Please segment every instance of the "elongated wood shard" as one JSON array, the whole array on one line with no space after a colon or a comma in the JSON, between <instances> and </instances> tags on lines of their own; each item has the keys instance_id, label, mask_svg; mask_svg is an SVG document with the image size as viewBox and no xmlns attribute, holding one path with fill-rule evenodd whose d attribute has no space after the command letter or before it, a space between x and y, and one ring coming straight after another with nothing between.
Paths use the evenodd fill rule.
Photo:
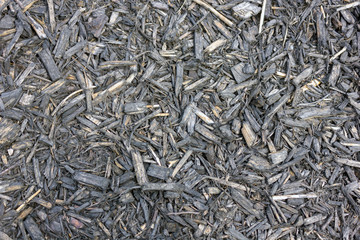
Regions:
<instances>
[{"instance_id":1,"label":"elongated wood shard","mask_svg":"<svg viewBox=\"0 0 360 240\"><path fill-rule=\"evenodd\" d=\"M184 63L181 62L177 63L176 68L176 72L175 89L175 95L178 97L182 89L183 79L183 73L184 69L183 68L183 64Z\"/></svg>"},{"instance_id":2,"label":"elongated wood shard","mask_svg":"<svg viewBox=\"0 0 360 240\"><path fill-rule=\"evenodd\" d=\"M1 182L0 185L0 193L5 193L15 191L23 188L25 186L22 183L18 182L10 183L12 182Z\"/></svg>"},{"instance_id":3,"label":"elongated wood shard","mask_svg":"<svg viewBox=\"0 0 360 240\"><path fill-rule=\"evenodd\" d=\"M68 46L71 34L71 31L67 24L65 25L61 31L59 38L56 45L54 49L54 57L57 58L61 58L64 54Z\"/></svg>"},{"instance_id":4,"label":"elongated wood shard","mask_svg":"<svg viewBox=\"0 0 360 240\"><path fill-rule=\"evenodd\" d=\"M359 212L360 180L360 107L359 78L360 61L359 0L348 1L224 0L142 0L120 1L0 0L0 239L173 239L292 239L297 238L360 239Z\"/></svg>"},{"instance_id":5,"label":"elongated wood shard","mask_svg":"<svg viewBox=\"0 0 360 240\"><path fill-rule=\"evenodd\" d=\"M147 183L143 185L142 190L145 191L170 191L179 192L184 191L185 187L183 185L176 183Z\"/></svg>"},{"instance_id":6,"label":"elongated wood shard","mask_svg":"<svg viewBox=\"0 0 360 240\"><path fill-rule=\"evenodd\" d=\"M255 144L256 140L256 136L249 123L248 122L244 122L241 131L243 136L245 140L248 147L252 147Z\"/></svg>"},{"instance_id":7,"label":"elongated wood shard","mask_svg":"<svg viewBox=\"0 0 360 240\"><path fill-rule=\"evenodd\" d=\"M78 171L77 173L76 171L73 177L74 179L75 180L83 184L84 184L101 188L105 190L109 186L110 182L110 180L106 178L102 177L92 174Z\"/></svg>"},{"instance_id":8,"label":"elongated wood shard","mask_svg":"<svg viewBox=\"0 0 360 240\"><path fill-rule=\"evenodd\" d=\"M134 169L137 181L139 185L143 185L146 183L148 183L148 178L145 169L143 161L141 156L139 152L134 150L131 153L133 165L134 165Z\"/></svg>"},{"instance_id":9,"label":"elongated wood shard","mask_svg":"<svg viewBox=\"0 0 360 240\"><path fill-rule=\"evenodd\" d=\"M45 239L37 224L32 217L28 216L24 222L24 225L26 229L30 235L32 239L36 239L43 240Z\"/></svg>"},{"instance_id":10,"label":"elongated wood shard","mask_svg":"<svg viewBox=\"0 0 360 240\"><path fill-rule=\"evenodd\" d=\"M48 48L46 46L39 54L40 59L44 66L50 78L54 81L58 80L62 76Z\"/></svg>"}]
</instances>

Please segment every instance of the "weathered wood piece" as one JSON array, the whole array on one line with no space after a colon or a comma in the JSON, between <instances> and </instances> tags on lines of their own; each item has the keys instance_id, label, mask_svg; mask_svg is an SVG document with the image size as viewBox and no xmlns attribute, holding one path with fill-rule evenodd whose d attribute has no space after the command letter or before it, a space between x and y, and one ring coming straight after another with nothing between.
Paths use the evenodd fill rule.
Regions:
<instances>
[{"instance_id":1,"label":"weathered wood piece","mask_svg":"<svg viewBox=\"0 0 360 240\"><path fill-rule=\"evenodd\" d=\"M136 150L132 150L131 153L132 160L136 177L137 181L139 185L144 185L144 184L149 182L148 177L146 173L144 165L141 154L137 151Z\"/></svg>"},{"instance_id":2,"label":"weathered wood piece","mask_svg":"<svg viewBox=\"0 0 360 240\"><path fill-rule=\"evenodd\" d=\"M32 239L37 239L41 240L45 239L37 224L32 217L28 216L24 222L24 225L27 231L30 235Z\"/></svg>"},{"instance_id":3,"label":"weathered wood piece","mask_svg":"<svg viewBox=\"0 0 360 240\"><path fill-rule=\"evenodd\" d=\"M359 1L331 1L205 0L183 1L74 1L0 0L0 238L9 239L102 239L101 234L107 239L301 239L360 239L359 211L360 114L359 75L360 34L358 30Z\"/></svg>"},{"instance_id":4,"label":"weathered wood piece","mask_svg":"<svg viewBox=\"0 0 360 240\"><path fill-rule=\"evenodd\" d=\"M142 190L145 191L168 191L181 192L185 190L185 189L184 185L177 183L146 183L142 186Z\"/></svg>"},{"instance_id":5,"label":"weathered wood piece","mask_svg":"<svg viewBox=\"0 0 360 240\"><path fill-rule=\"evenodd\" d=\"M75 180L83 184L84 184L101 188L105 190L109 186L110 182L110 180L106 178L98 176L93 174L78 171L76 172L75 172L73 176L74 180Z\"/></svg>"},{"instance_id":6,"label":"weathered wood piece","mask_svg":"<svg viewBox=\"0 0 360 240\"><path fill-rule=\"evenodd\" d=\"M0 118L0 146L3 147L4 147L12 142L17 138L19 133L20 133L20 126L12 121L6 118Z\"/></svg>"},{"instance_id":7,"label":"weathered wood piece","mask_svg":"<svg viewBox=\"0 0 360 240\"><path fill-rule=\"evenodd\" d=\"M43 50L38 53L41 61L45 67L46 70L48 74L52 81L55 81L62 77L62 76L51 54L50 50L46 47L44 47Z\"/></svg>"}]
</instances>

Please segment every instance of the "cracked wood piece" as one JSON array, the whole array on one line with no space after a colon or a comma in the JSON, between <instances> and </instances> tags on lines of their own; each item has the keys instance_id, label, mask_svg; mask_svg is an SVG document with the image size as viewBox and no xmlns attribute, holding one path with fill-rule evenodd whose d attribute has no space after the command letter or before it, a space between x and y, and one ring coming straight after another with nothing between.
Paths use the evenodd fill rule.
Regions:
<instances>
[{"instance_id":1,"label":"cracked wood piece","mask_svg":"<svg viewBox=\"0 0 360 240\"><path fill-rule=\"evenodd\" d=\"M68 25L65 25L62 29L60 33L60 35L58 39L55 47L53 52L55 58L62 58L65 52L67 47L68 47L71 34L71 31Z\"/></svg>"},{"instance_id":2,"label":"cracked wood piece","mask_svg":"<svg viewBox=\"0 0 360 240\"><path fill-rule=\"evenodd\" d=\"M185 190L185 186L183 184L177 183L145 183L144 185L143 183L142 190L145 191L168 191L181 192Z\"/></svg>"},{"instance_id":3,"label":"cracked wood piece","mask_svg":"<svg viewBox=\"0 0 360 240\"><path fill-rule=\"evenodd\" d=\"M110 182L110 180L104 177L103 177L88 173L78 171L74 173L73 179L83 184L89 185L101 188L104 190L109 186Z\"/></svg>"},{"instance_id":4,"label":"cracked wood piece","mask_svg":"<svg viewBox=\"0 0 360 240\"><path fill-rule=\"evenodd\" d=\"M31 62L23 72L22 74L18 76L18 78L14 81L18 87L19 86L20 86L27 77L35 67L36 65L33 61L32 64Z\"/></svg>"},{"instance_id":5,"label":"cracked wood piece","mask_svg":"<svg viewBox=\"0 0 360 240\"><path fill-rule=\"evenodd\" d=\"M39 227L32 217L28 216L24 222L24 225L27 231L33 240L34 239L41 240L45 240L43 234L39 228Z\"/></svg>"},{"instance_id":6,"label":"cracked wood piece","mask_svg":"<svg viewBox=\"0 0 360 240\"><path fill-rule=\"evenodd\" d=\"M90 88L89 87L89 82L85 75L85 78L84 75L81 71L78 70L76 74L76 76L79 82L81 87L85 93L86 101L87 111L90 112L93 110L92 97L92 92Z\"/></svg>"},{"instance_id":7,"label":"cracked wood piece","mask_svg":"<svg viewBox=\"0 0 360 240\"><path fill-rule=\"evenodd\" d=\"M10 53L13 48L19 39L23 32L24 28L22 24L20 23L19 23L16 28L16 32L12 39L6 47L3 52L3 57L7 57Z\"/></svg>"},{"instance_id":8,"label":"cracked wood piece","mask_svg":"<svg viewBox=\"0 0 360 240\"><path fill-rule=\"evenodd\" d=\"M141 154L137 151L135 150L131 150L132 161L133 163L134 168L137 181L139 185L143 185L149 182L148 179L142 158Z\"/></svg>"},{"instance_id":9,"label":"cracked wood piece","mask_svg":"<svg viewBox=\"0 0 360 240\"><path fill-rule=\"evenodd\" d=\"M48 48L46 46L42 51L38 53L39 56L41 61L45 67L45 68L48 73L48 74L52 81L55 81L62 77L62 76Z\"/></svg>"},{"instance_id":10,"label":"cracked wood piece","mask_svg":"<svg viewBox=\"0 0 360 240\"><path fill-rule=\"evenodd\" d=\"M56 25L56 23L54 11L54 5L53 0L47 0L48 9L49 15L49 19L50 23L51 31L54 32Z\"/></svg>"},{"instance_id":11,"label":"cracked wood piece","mask_svg":"<svg viewBox=\"0 0 360 240\"><path fill-rule=\"evenodd\" d=\"M184 165L189 158L193 152L192 150L188 150L184 155L180 161L178 163L173 171L171 176L174 178L179 171Z\"/></svg>"},{"instance_id":12,"label":"cracked wood piece","mask_svg":"<svg viewBox=\"0 0 360 240\"><path fill-rule=\"evenodd\" d=\"M183 79L184 65L182 61L181 61L176 64L176 74L175 87L175 93L176 97L178 97L181 91L183 82Z\"/></svg>"}]
</instances>

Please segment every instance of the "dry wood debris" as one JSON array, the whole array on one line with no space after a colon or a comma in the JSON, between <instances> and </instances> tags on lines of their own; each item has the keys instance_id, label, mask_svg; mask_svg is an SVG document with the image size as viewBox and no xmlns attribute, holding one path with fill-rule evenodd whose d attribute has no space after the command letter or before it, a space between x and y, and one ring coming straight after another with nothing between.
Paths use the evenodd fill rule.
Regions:
<instances>
[{"instance_id":1,"label":"dry wood debris","mask_svg":"<svg viewBox=\"0 0 360 240\"><path fill-rule=\"evenodd\" d=\"M360 6L359 1L323 0L306 1L262 0L174 0L126 1L0 0L0 239L360 239L360 92Z\"/></svg>"}]
</instances>

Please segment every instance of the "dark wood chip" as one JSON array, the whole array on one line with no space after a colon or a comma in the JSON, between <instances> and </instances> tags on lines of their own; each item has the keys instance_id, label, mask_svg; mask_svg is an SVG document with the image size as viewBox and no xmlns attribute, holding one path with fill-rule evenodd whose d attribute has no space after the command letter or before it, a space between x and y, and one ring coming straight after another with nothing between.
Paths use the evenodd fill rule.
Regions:
<instances>
[{"instance_id":1,"label":"dark wood chip","mask_svg":"<svg viewBox=\"0 0 360 240\"><path fill-rule=\"evenodd\" d=\"M209 0L177 1L162 0L140 1L74 1L0 0L0 239L245 239L359 239L360 113L359 75L360 63L359 1Z\"/></svg>"}]
</instances>

